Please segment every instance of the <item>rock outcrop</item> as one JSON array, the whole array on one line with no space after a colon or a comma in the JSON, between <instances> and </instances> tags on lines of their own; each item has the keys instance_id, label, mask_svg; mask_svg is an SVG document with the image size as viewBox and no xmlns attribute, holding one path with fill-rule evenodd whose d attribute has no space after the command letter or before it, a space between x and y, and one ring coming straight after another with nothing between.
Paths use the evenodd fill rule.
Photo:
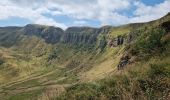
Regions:
<instances>
[{"instance_id":1,"label":"rock outcrop","mask_svg":"<svg viewBox=\"0 0 170 100\"><path fill-rule=\"evenodd\" d=\"M25 28L24 26L22 30L25 35L32 35L41 36L41 32L45 29L45 26L33 24L29 24L25 26Z\"/></svg>"},{"instance_id":2,"label":"rock outcrop","mask_svg":"<svg viewBox=\"0 0 170 100\"><path fill-rule=\"evenodd\" d=\"M30 24L26 25L24 28L23 26L22 32L26 35L34 35L42 38L45 39L46 42L49 43L55 43L59 42L61 37L64 32L61 28L50 26L46 26L34 24Z\"/></svg>"},{"instance_id":3,"label":"rock outcrop","mask_svg":"<svg viewBox=\"0 0 170 100\"><path fill-rule=\"evenodd\" d=\"M64 33L62 38L62 42L66 43L81 44L92 44L96 42L97 37L99 33L98 29L96 28L82 27L71 27L67 29Z\"/></svg>"},{"instance_id":4,"label":"rock outcrop","mask_svg":"<svg viewBox=\"0 0 170 100\"><path fill-rule=\"evenodd\" d=\"M41 33L42 38L44 38L46 42L51 43L55 43L59 42L64 32L61 28L56 28L52 26L45 28Z\"/></svg>"},{"instance_id":5,"label":"rock outcrop","mask_svg":"<svg viewBox=\"0 0 170 100\"><path fill-rule=\"evenodd\" d=\"M109 47L115 47L119 45L123 45L124 43L124 39L126 39L122 36L117 36L117 37L110 40L108 42Z\"/></svg>"},{"instance_id":6,"label":"rock outcrop","mask_svg":"<svg viewBox=\"0 0 170 100\"><path fill-rule=\"evenodd\" d=\"M118 65L118 70L120 70L124 68L128 63L129 65L129 61L130 57L127 55L125 56L123 56L120 60L119 64Z\"/></svg>"},{"instance_id":7,"label":"rock outcrop","mask_svg":"<svg viewBox=\"0 0 170 100\"><path fill-rule=\"evenodd\" d=\"M137 56L131 56L133 55L129 52L128 51L124 52L124 53L119 62L118 67L117 65L118 70L121 70L129 64L131 64L135 62L136 60L137 62Z\"/></svg>"},{"instance_id":8,"label":"rock outcrop","mask_svg":"<svg viewBox=\"0 0 170 100\"><path fill-rule=\"evenodd\" d=\"M92 44L96 43L98 35L101 34L107 34L110 30L113 27L107 26L99 28L83 27L70 27L67 29L65 31L60 28L51 26L46 26L34 24L29 24L27 25L21 29L24 34L27 35L34 35L42 38L48 43L55 43L60 42L74 44Z\"/></svg>"}]
</instances>

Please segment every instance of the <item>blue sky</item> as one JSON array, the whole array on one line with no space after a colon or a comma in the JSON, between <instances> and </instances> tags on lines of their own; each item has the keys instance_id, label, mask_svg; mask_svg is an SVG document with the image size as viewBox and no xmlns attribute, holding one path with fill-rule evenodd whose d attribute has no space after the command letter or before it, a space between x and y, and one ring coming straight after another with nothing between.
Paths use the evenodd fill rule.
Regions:
<instances>
[{"instance_id":1,"label":"blue sky","mask_svg":"<svg viewBox=\"0 0 170 100\"><path fill-rule=\"evenodd\" d=\"M141 2L145 3L147 5L153 6L153 5L161 3L165 1L166 0L141 0Z\"/></svg>"},{"instance_id":2,"label":"blue sky","mask_svg":"<svg viewBox=\"0 0 170 100\"><path fill-rule=\"evenodd\" d=\"M111 25L116 26L129 23L144 22L150 21L156 19L157 19L167 14L170 10L170 0L2 0L0 3L0 26L23 26L30 23L35 24L52 25L58 27L60 27L64 29L71 26L83 26L100 27L106 25Z\"/></svg>"}]
</instances>

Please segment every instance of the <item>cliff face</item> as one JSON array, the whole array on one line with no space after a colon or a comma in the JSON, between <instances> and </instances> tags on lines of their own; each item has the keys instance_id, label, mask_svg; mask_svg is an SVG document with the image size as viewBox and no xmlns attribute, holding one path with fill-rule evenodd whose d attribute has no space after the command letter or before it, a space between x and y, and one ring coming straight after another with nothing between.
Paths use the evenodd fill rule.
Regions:
<instances>
[{"instance_id":1,"label":"cliff face","mask_svg":"<svg viewBox=\"0 0 170 100\"><path fill-rule=\"evenodd\" d=\"M29 24L23 27L0 27L0 36L1 34L0 41L0 45L2 45L8 47L15 44L15 43L20 41L20 39L22 39L21 35L29 36L33 36L33 35L41 38L45 40L46 43L50 43L53 44L61 42L61 43L78 44L95 44L98 42L102 43L102 45L106 43L105 42L111 47L113 47L124 44L125 43L129 43L137 38L140 33L142 32L136 32L138 31L133 32L133 30L135 30L139 28L140 27L155 26L153 27L159 26L159 23L169 34L170 25L169 27L170 21L170 14L167 14L167 15L158 20L149 22L147 23L137 23L125 25L118 28L118 27L105 26L100 28L84 27L70 27L67 29L65 31L58 27L48 26L33 24ZM104 36L105 39L100 40L100 35ZM108 34L114 35L115 36L111 38L110 39Z\"/></svg>"},{"instance_id":2,"label":"cliff face","mask_svg":"<svg viewBox=\"0 0 170 100\"><path fill-rule=\"evenodd\" d=\"M82 34L70 33L66 33L63 35L62 42L66 43L81 44L89 44L87 43L91 44L92 42L92 44L96 41L97 37L97 34L88 35L86 34Z\"/></svg>"},{"instance_id":3,"label":"cliff face","mask_svg":"<svg viewBox=\"0 0 170 100\"><path fill-rule=\"evenodd\" d=\"M116 46L124 44L125 38L126 37L121 36L117 36L117 37L109 40L108 43L109 47L116 47Z\"/></svg>"},{"instance_id":4,"label":"cliff face","mask_svg":"<svg viewBox=\"0 0 170 100\"><path fill-rule=\"evenodd\" d=\"M51 26L52 27L48 27L44 29L41 33L42 38L44 38L47 43L55 43L59 42L64 32L62 29L53 27Z\"/></svg>"},{"instance_id":5,"label":"cliff face","mask_svg":"<svg viewBox=\"0 0 170 100\"><path fill-rule=\"evenodd\" d=\"M96 42L98 34L99 34L99 30L98 32L99 29L95 28L83 27L71 27L69 28L65 31L63 35L62 42L66 43L81 44L92 44Z\"/></svg>"},{"instance_id":6,"label":"cliff face","mask_svg":"<svg viewBox=\"0 0 170 100\"><path fill-rule=\"evenodd\" d=\"M23 26L22 32L26 35L30 35L28 36L34 35L42 38L48 43L55 43L59 42L61 37L64 32L61 28L50 26L46 26L31 24L26 25L24 28Z\"/></svg>"},{"instance_id":7,"label":"cliff face","mask_svg":"<svg viewBox=\"0 0 170 100\"><path fill-rule=\"evenodd\" d=\"M0 42L2 39L2 43L0 43L1 45L3 42L3 40L6 40L5 44L11 44L8 46L15 45L15 42L19 42L23 35L27 37L35 36L42 39L47 43L53 44L57 43L61 43L77 45L93 45L97 47L99 47L98 46L103 48L107 45L110 47L115 47L119 45L121 45L127 42L128 42L127 39L130 40L131 38L130 34L127 38L127 36L117 35L115 36L111 39L109 39L109 33L110 35L113 30L113 27L109 26L105 26L100 28L84 27L70 27L67 29L65 31L60 28L52 26L46 26L34 24L29 24L23 27L9 27L1 28L0 31L2 37L0 37ZM11 43L6 43L9 42L8 40L9 38ZM2 35L4 34L5 36ZM7 33L9 34L6 34Z\"/></svg>"},{"instance_id":8,"label":"cliff face","mask_svg":"<svg viewBox=\"0 0 170 100\"><path fill-rule=\"evenodd\" d=\"M101 34L106 34L110 31L111 27L94 28L86 27L71 27L67 29L64 32L61 28L57 28L52 26L46 26L30 24L23 27L22 31L24 34L29 36L34 35L42 38L48 43L52 43L52 44L60 42L66 43L77 44L92 44L96 43L98 35Z\"/></svg>"},{"instance_id":9,"label":"cliff face","mask_svg":"<svg viewBox=\"0 0 170 100\"><path fill-rule=\"evenodd\" d=\"M30 36L35 36L39 38L41 38L47 43L53 44L57 43L61 43L77 45L94 45L98 44L103 47L106 47L103 45L109 45L110 47L114 47L120 45L121 45L124 43L125 37L121 36L117 36L110 40L107 39L107 35L111 32L113 27L109 26L105 26L100 28L84 27L70 27L67 29L65 31L60 28L52 26L46 26L34 24L29 24L23 27L10 27L0 28L0 33L2 37L0 37L0 42L2 39L2 45L5 41L5 44L10 44L9 46L15 45L15 42L19 42L22 37L20 36L32 37ZM9 38L11 43L6 43L9 41L8 40ZM101 35L103 36L101 40ZM4 42L3 40L5 40ZM7 33L9 34L6 34ZM6 36L3 36L4 35Z\"/></svg>"}]
</instances>

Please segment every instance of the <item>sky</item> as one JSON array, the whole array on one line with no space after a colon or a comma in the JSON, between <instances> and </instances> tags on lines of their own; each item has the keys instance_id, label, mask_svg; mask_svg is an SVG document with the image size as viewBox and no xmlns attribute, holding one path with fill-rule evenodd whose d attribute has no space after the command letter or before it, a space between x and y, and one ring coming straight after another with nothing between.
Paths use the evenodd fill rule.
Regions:
<instances>
[{"instance_id":1,"label":"sky","mask_svg":"<svg viewBox=\"0 0 170 100\"><path fill-rule=\"evenodd\" d=\"M109 25L116 26L131 23L141 22L145 22L157 19L165 15L169 12L170 12L170 0L1 0L0 3L0 27L9 26L24 26L27 24L38 24L54 26L63 28L64 29L71 26L81 26L100 27L105 25Z\"/></svg>"}]
</instances>

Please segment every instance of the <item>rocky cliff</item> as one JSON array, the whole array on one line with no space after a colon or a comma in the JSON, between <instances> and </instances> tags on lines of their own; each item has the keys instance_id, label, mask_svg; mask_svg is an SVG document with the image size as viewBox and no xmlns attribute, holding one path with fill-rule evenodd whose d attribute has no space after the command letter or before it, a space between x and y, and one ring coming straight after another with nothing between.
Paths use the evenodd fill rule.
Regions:
<instances>
[{"instance_id":1,"label":"rocky cliff","mask_svg":"<svg viewBox=\"0 0 170 100\"><path fill-rule=\"evenodd\" d=\"M66 43L77 44L93 44L97 42L97 38L99 34L108 34L112 27L109 26L105 27L98 28L84 27L70 27L67 29L65 31L60 28L51 26L46 26L33 24L29 24L27 25L21 29L22 33L26 35L30 36L34 35L42 38L48 43L52 43L52 44L60 42Z\"/></svg>"}]
</instances>

